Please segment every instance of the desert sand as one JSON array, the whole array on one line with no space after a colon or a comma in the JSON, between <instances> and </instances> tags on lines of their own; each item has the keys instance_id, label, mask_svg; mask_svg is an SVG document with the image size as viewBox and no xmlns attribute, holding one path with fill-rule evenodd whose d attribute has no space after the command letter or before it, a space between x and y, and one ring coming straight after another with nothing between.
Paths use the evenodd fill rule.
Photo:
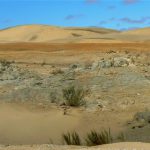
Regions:
<instances>
[{"instance_id":1,"label":"desert sand","mask_svg":"<svg viewBox=\"0 0 150 150\"><path fill-rule=\"evenodd\" d=\"M70 43L68 42L75 43L95 43L99 42L112 43L133 42L139 42L148 41L150 40L149 36L150 32L150 29L148 28L132 30L133 31L126 31L122 32L115 30L99 28L71 28L67 28L59 27L44 25L26 25L22 26L18 26L5 29L0 31L0 43L19 42L40 42L61 43Z\"/></svg>"},{"instance_id":2,"label":"desert sand","mask_svg":"<svg viewBox=\"0 0 150 150\"><path fill-rule=\"evenodd\" d=\"M0 35L0 41L3 42L67 42L77 40L81 38L82 39L88 37L93 37L97 36L101 34L105 34L109 33L118 32L114 30L100 29L96 29L98 30L91 28L88 29L84 28L66 28L50 26L42 25L27 25L25 26L19 26L11 28L5 29L6 30L1 30Z\"/></svg>"},{"instance_id":3,"label":"desert sand","mask_svg":"<svg viewBox=\"0 0 150 150\"><path fill-rule=\"evenodd\" d=\"M149 49L150 45L150 29L147 28L121 32L109 29L97 28L69 28L40 25L27 25L9 28L0 31L0 101L0 116L1 120L0 125L0 149L13 150L56 149L101 149L124 150L125 148L130 150L149 150L150 144L144 144L150 142L149 108L150 104L149 99L150 95L149 91L150 85L150 53ZM89 130L95 129L97 131L110 128L115 140L116 144L91 147L90 148L82 146L78 147L72 146L62 146L62 134L67 132L78 131L83 140ZM86 105L75 108L71 107L67 108L67 115L64 115L64 105L63 107L64 98L62 95L62 90L71 84L83 86L88 93L85 97ZM126 143L121 143L117 138L118 134L123 132L126 136ZM140 118L136 119L136 114Z\"/></svg>"},{"instance_id":4,"label":"desert sand","mask_svg":"<svg viewBox=\"0 0 150 150\"><path fill-rule=\"evenodd\" d=\"M31 145L21 146L1 146L0 149L3 150L35 150L39 149L44 150L61 150L59 149L64 150L68 149L71 150L99 150L126 150L126 149L129 150L149 150L149 146L150 146L149 144L141 143L137 143L133 142L135 143L123 143L111 144L102 146L90 147L91 148L87 147L83 147L69 146L63 146L47 145L33 145L29 146Z\"/></svg>"}]
</instances>

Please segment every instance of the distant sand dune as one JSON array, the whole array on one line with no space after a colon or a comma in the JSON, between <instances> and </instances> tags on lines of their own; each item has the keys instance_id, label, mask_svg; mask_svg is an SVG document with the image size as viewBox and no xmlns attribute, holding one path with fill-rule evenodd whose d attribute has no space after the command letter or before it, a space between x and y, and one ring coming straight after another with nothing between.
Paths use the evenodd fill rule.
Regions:
<instances>
[{"instance_id":1,"label":"distant sand dune","mask_svg":"<svg viewBox=\"0 0 150 150\"><path fill-rule=\"evenodd\" d=\"M122 32L125 34L127 34L132 35L130 34L137 35L142 35L140 36L145 35L150 35L150 28L143 28L142 29L138 29Z\"/></svg>"},{"instance_id":2,"label":"distant sand dune","mask_svg":"<svg viewBox=\"0 0 150 150\"><path fill-rule=\"evenodd\" d=\"M59 27L44 25L26 25L22 26L18 26L1 30L0 31L0 43L22 42L40 42L61 43L105 43L109 42L112 43L131 42L135 42L139 41L141 42L146 41L150 41L150 28L146 28L129 31L122 32L110 29L101 28L87 27L83 28L79 27L78 28L72 27Z\"/></svg>"},{"instance_id":3,"label":"distant sand dune","mask_svg":"<svg viewBox=\"0 0 150 150\"><path fill-rule=\"evenodd\" d=\"M48 42L58 40L58 41L63 40L63 41L66 40L74 39L78 38L82 36L83 39L86 35L86 37L95 36L101 33L102 31L102 34L108 33L115 32L114 30L101 29L87 29L89 28L84 29L78 28L80 29L74 28L64 28L51 26L41 25L27 25L25 26L19 26L2 30L0 32L0 42Z\"/></svg>"}]
</instances>

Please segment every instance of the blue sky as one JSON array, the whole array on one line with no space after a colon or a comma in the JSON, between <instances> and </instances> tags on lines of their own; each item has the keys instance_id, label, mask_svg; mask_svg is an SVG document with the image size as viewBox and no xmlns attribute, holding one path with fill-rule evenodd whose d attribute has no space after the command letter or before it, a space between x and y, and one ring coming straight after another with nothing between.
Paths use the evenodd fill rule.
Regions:
<instances>
[{"instance_id":1,"label":"blue sky","mask_svg":"<svg viewBox=\"0 0 150 150\"><path fill-rule=\"evenodd\" d=\"M44 24L60 26L91 26L111 28L121 30L136 28L146 27L150 27L150 0L0 0L0 29L6 28L12 26L28 24Z\"/></svg>"}]
</instances>

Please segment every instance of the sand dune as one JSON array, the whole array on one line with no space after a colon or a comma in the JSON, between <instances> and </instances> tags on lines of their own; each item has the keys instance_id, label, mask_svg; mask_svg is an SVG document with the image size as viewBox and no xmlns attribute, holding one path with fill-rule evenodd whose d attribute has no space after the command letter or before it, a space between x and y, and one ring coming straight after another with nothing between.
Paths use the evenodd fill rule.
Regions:
<instances>
[{"instance_id":1,"label":"sand dune","mask_svg":"<svg viewBox=\"0 0 150 150\"><path fill-rule=\"evenodd\" d=\"M28 25L26 26L19 26L11 28L9 28L5 30L1 30L0 33L0 41L3 42L19 42L23 41L25 42L29 42L36 41L34 42L45 41L49 41L57 39L65 38L69 37L70 33L60 28L56 27L49 26L37 25Z\"/></svg>"},{"instance_id":2,"label":"sand dune","mask_svg":"<svg viewBox=\"0 0 150 150\"><path fill-rule=\"evenodd\" d=\"M132 30L123 32L123 34L136 35L150 35L150 26L149 28L145 28Z\"/></svg>"},{"instance_id":3,"label":"sand dune","mask_svg":"<svg viewBox=\"0 0 150 150\"><path fill-rule=\"evenodd\" d=\"M87 37L94 37L99 35L100 34L104 34L117 32L117 31L109 29L105 29L87 28L64 28L51 26L43 25L27 25L23 26L18 26L6 29L0 31L0 42L65 42L76 41L76 39L83 39Z\"/></svg>"},{"instance_id":4,"label":"sand dune","mask_svg":"<svg viewBox=\"0 0 150 150\"><path fill-rule=\"evenodd\" d=\"M134 30L126 31L122 32L110 29L101 28L87 27L83 28L79 27L59 27L44 25L25 25L23 26L18 26L1 30L0 31L0 43L21 42L40 42L61 43L112 43L133 42L137 42L149 41L150 39L150 28L146 28Z\"/></svg>"},{"instance_id":5,"label":"sand dune","mask_svg":"<svg viewBox=\"0 0 150 150\"><path fill-rule=\"evenodd\" d=\"M150 28L146 28L133 30L121 32L116 30L102 28L86 27L59 27L44 25L26 25L22 26L18 26L0 30L0 43L22 42L38 42L59 43L112 43L133 42L139 42L150 41Z\"/></svg>"}]
</instances>

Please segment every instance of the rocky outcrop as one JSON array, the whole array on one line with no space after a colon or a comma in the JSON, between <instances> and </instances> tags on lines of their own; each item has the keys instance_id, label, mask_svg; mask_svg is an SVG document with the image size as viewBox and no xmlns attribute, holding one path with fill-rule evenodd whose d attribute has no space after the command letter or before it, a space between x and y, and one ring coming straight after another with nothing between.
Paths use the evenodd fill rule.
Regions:
<instances>
[{"instance_id":1,"label":"rocky outcrop","mask_svg":"<svg viewBox=\"0 0 150 150\"><path fill-rule=\"evenodd\" d=\"M140 68L135 66L130 68L130 64L134 64L131 57L124 56L115 56L110 59L102 59L93 63L91 68L87 68L82 64L74 64L63 67L61 66L52 67L48 65L46 66L49 70L47 74L41 74L37 72L26 69L15 63L4 61L0 61L0 99L10 101L16 100L25 101L43 101L54 102L58 104L62 103L63 99L62 90L70 85L74 85L81 86L90 91L90 94L85 97L85 99L87 102L87 110L93 109L92 110L98 109L103 110L107 110L110 105L124 109L131 105L133 105L130 99L136 103L137 99L143 99L143 96L145 101L149 101L149 95L147 95L150 85L149 78L145 75L149 75L150 68L146 66L146 71L142 72L138 69ZM127 92L131 94L124 96ZM138 96L137 93L141 93ZM116 103L114 102L116 98Z\"/></svg>"},{"instance_id":2,"label":"rocky outcrop","mask_svg":"<svg viewBox=\"0 0 150 150\"><path fill-rule=\"evenodd\" d=\"M132 121L130 122L128 122L128 124L131 128L132 129L137 129L144 128L146 126L150 125L150 111L147 111L143 112L139 112L135 114Z\"/></svg>"},{"instance_id":3,"label":"rocky outcrop","mask_svg":"<svg viewBox=\"0 0 150 150\"><path fill-rule=\"evenodd\" d=\"M113 57L115 58L107 59L103 59L99 61L94 62L92 66L92 70L103 68L118 67L123 67L128 66L132 64L133 64L133 63L132 59L124 57Z\"/></svg>"}]
</instances>

